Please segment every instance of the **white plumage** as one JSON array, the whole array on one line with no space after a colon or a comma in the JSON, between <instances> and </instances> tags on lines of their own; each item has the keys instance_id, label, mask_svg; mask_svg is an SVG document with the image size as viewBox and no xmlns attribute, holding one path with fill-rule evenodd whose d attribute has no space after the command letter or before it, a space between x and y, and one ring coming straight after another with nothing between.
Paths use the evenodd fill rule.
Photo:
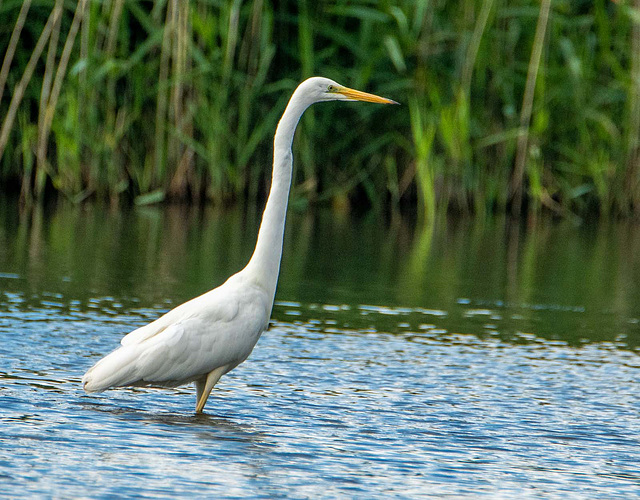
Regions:
<instances>
[{"instance_id":1,"label":"white plumage","mask_svg":"<svg viewBox=\"0 0 640 500\"><path fill-rule=\"evenodd\" d=\"M247 359L263 331L267 328L273 304L279 271L288 196L291 182L292 160L291 147L296 126L307 107L316 102L332 100L355 100L384 103L394 103L394 101L344 87L331 80L315 77L304 81L295 91L278 125L274 139L274 157L271 189L265 209L254 253L247 266L220 286L175 308L151 323L135 330L124 337L119 348L102 359L86 372L82 380L86 392L99 392L112 387L148 385L166 387L174 387L192 382L196 382L197 394L196 412L201 412L213 387L220 377Z\"/></svg>"},{"instance_id":2,"label":"white plumage","mask_svg":"<svg viewBox=\"0 0 640 500\"><path fill-rule=\"evenodd\" d=\"M265 292L240 274L236 274L219 287L177 307L155 321L132 332L122 339L120 348L108 355L87 372L83 380L86 392L98 392L114 386L141 385L153 385L173 387L196 381L219 367L225 367L224 374L245 360L250 354L260 335L267 327L271 304Z\"/></svg>"}]
</instances>

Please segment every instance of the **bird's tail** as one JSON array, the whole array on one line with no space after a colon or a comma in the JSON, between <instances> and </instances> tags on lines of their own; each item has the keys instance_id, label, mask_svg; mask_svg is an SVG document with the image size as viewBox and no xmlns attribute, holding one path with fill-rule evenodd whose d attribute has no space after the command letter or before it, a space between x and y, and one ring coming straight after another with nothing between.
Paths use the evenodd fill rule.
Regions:
<instances>
[{"instance_id":1,"label":"bird's tail","mask_svg":"<svg viewBox=\"0 0 640 500\"><path fill-rule=\"evenodd\" d=\"M83 377L82 382L84 390L89 393L100 392L112 387L124 386L133 384L140 379L137 373L136 359L139 353L136 345L120 347L102 359L87 371Z\"/></svg>"}]
</instances>

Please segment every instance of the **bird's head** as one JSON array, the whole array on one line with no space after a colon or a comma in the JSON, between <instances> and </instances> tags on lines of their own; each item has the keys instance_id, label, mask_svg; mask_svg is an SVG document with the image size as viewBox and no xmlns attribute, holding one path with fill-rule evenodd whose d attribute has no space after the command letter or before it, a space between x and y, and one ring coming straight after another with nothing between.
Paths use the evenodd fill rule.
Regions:
<instances>
[{"instance_id":1,"label":"bird's head","mask_svg":"<svg viewBox=\"0 0 640 500\"><path fill-rule=\"evenodd\" d=\"M334 81L323 77L312 77L303 82L296 91L304 93L312 102L319 102L339 100L344 101L359 101L389 104L399 104L389 99L349 88L341 85Z\"/></svg>"}]
</instances>

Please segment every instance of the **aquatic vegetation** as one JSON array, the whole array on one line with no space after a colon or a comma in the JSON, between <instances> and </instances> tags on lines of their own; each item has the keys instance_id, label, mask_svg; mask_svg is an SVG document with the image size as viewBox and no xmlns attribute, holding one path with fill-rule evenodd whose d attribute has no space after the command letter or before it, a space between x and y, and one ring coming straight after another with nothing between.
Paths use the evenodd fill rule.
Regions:
<instances>
[{"instance_id":1,"label":"aquatic vegetation","mask_svg":"<svg viewBox=\"0 0 640 500\"><path fill-rule=\"evenodd\" d=\"M291 91L301 80L314 74L343 79L345 84L389 95L407 106L392 110L320 107L304 118L296 143L294 206L326 201L402 209L415 206L426 216L437 207L473 212L506 211L621 214L640 213L640 3L636 0L582 2L517 0L401 1L335 0L330 2L196 1L159 0L152 2L42 0L36 3L16 0L0 4L0 46L4 55L0 72L0 179L4 191L20 192L25 201L55 192L78 202L88 197L134 200L141 205L173 198L223 203L264 198L270 175L271 133ZM332 123L334 113L355 115ZM364 134L376 140L361 141Z\"/></svg>"}]
</instances>

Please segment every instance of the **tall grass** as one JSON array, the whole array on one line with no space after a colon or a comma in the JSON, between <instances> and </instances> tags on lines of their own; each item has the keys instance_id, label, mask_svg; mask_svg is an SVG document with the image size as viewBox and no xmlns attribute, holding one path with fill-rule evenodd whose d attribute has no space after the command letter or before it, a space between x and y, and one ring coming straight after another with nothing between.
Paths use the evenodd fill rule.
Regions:
<instances>
[{"instance_id":1,"label":"tall grass","mask_svg":"<svg viewBox=\"0 0 640 500\"><path fill-rule=\"evenodd\" d=\"M55 192L77 201L90 197L150 203L173 198L219 203L263 198L270 176L270 138L291 91L301 79L318 74L393 98L406 105L398 108L323 105L310 109L297 136L293 203L324 202L398 208L416 206L427 221L438 206L483 214L489 211L537 212L547 208L561 214L640 214L640 0L577 2L566 0L490 0L373 2L369 0L283 1L158 0L151 2L115 0L67 2L58 0L0 2L0 44L3 61L0 70L0 179L4 191L15 190L27 201Z\"/></svg>"}]
</instances>

